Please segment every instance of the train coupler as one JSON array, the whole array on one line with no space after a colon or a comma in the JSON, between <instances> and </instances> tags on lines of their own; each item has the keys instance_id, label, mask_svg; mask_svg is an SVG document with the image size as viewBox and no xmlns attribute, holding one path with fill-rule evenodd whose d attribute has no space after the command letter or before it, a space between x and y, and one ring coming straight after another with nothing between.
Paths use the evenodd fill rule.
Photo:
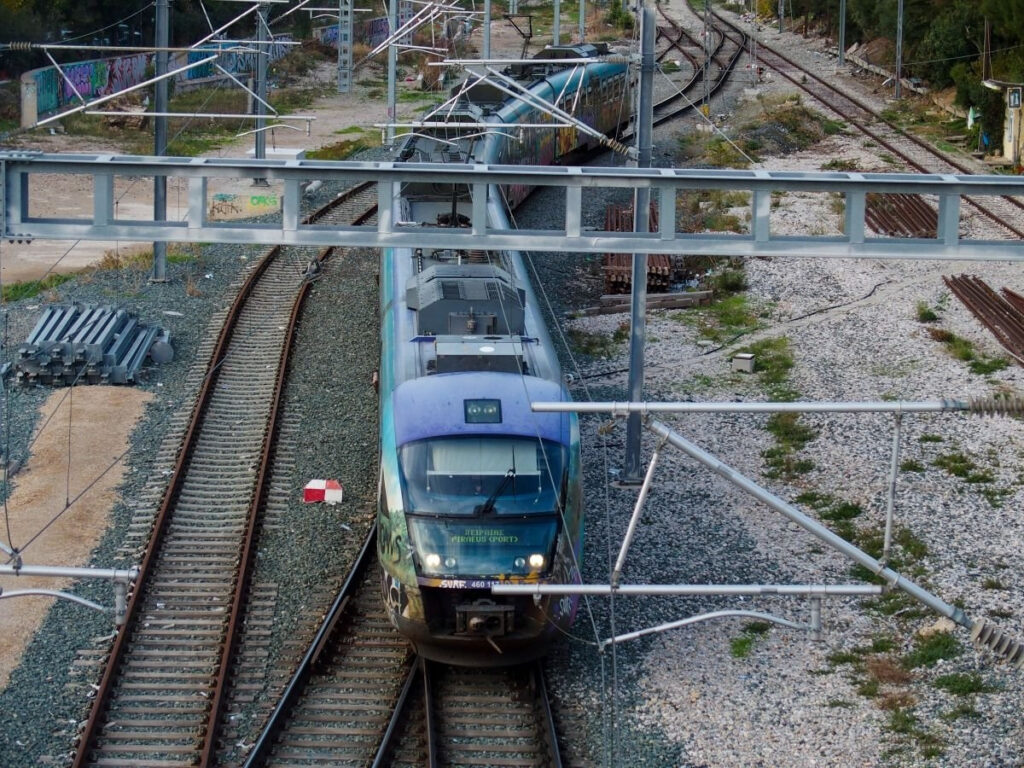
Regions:
<instances>
[{"instance_id":1,"label":"train coupler","mask_svg":"<svg viewBox=\"0 0 1024 768\"><path fill-rule=\"evenodd\" d=\"M456 606L456 631L460 634L477 635L489 637L502 636L511 632L514 628L515 607L508 605L495 604L492 600L481 599L471 603L467 603Z\"/></svg>"}]
</instances>

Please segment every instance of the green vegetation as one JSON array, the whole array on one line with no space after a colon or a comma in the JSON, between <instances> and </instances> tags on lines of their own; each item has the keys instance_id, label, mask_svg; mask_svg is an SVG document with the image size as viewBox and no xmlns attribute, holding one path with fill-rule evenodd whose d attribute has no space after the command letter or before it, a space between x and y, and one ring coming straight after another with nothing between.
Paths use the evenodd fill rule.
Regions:
<instances>
[{"instance_id":1,"label":"green vegetation","mask_svg":"<svg viewBox=\"0 0 1024 768\"><path fill-rule=\"evenodd\" d=\"M359 151L372 147L379 146L380 140L377 134L366 135L361 132L358 137L338 141L307 153L307 157L311 159L339 161L347 159Z\"/></svg>"},{"instance_id":2,"label":"green vegetation","mask_svg":"<svg viewBox=\"0 0 1024 768\"><path fill-rule=\"evenodd\" d=\"M937 313L925 302L921 301L916 304L916 314L918 322L927 323L935 322L939 319Z\"/></svg>"},{"instance_id":3,"label":"green vegetation","mask_svg":"<svg viewBox=\"0 0 1024 768\"><path fill-rule=\"evenodd\" d=\"M72 279L72 275L50 274L39 280L13 283L3 285L2 292L2 301L11 302L34 297L55 288Z\"/></svg>"},{"instance_id":4,"label":"green vegetation","mask_svg":"<svg viewBox=\"0 0 1024 768\"><path fill-rule=\"evenodd\" d=\"M749 220L749 212L750 198L748 193L725 190L685 191L678 196L676 206L677 221L680 231L693 233L708 231L745 233L747 224L733 210L739 208L744 209ZM737 262L738 269L742 269L741 263Z\"/></svg>"},{"instance_id":5,"label":"green vegetation","mask_svg":"<svg viewBox=\"0 0 1024 768\"><path fill-rule=\"evenodd\" d=\"M962 479L969 484L990 483L994 481L992 473L986 470L979 470L974 461L964 454L958 451L941 454L931 462L935 466L944 469L951 475Z\"/></svg>"},{"instance_id":6,"label":"green vegetation","mask_svg":"<svg viewBox=\"0 0 1024 768\"><path fill-rule=\"evenodd\" d=\"M963 718L968 718L973 719L980 718L981 714L975 707L972 700L961 700L956 702L955 707L939 716L944 720L949 721L954 721Z\"/></svg>"},{"instance_id":7,"label":"green vegetation","mask_svg":"<svg viewBox=\"0 0 1024 768\"><path fill-rule=\"evenodd\" d=\"M897 707L891 711L889 722L887 726L888 730L896 734L907 737L914 741L924 757L929 759L940 756L943 752L943 743L940 737L921 728L915 715L907 709L901 707Z\"/></svg>"},{"instance_id":8,"label":"green vegetation","mask_svg":"<svg viewBox=\"0 0 1024 768\"><path fill-rule=\"evenodd\" d=\"M933 686L959 696L992 692L999 689L985 683L981 675L974 673L952 673L937 677L933 682Z\"/></svg>"},{"instance_id":9,"label":"green vegetation","mask_svg":"<svg viewBox=\"0 0 1024 768\"><path fill-rule=\"evenodd\" d=\"M925 636L918 636L915 640L914 648L903 657L902 662L903 666L908 669L914 669L920 667L932 667L940 660L955 658L962 653L963 649L958 639L948 632L935 632Z\"/></svg>"},{"instance_id":10,"label":"green vegetation","mask_svg":"<svg viewBox=\"0 0 1024 768\"><path fill-rule=\"evenodd\" d=\"M1007 358L1001 356L990 358L980 355L974 350L972 342L943 329L929 328L929 334L932 339L945 345L949 354L956 359L967 362L972 373L979 375L987 375L1006 368L1010 365Z\"/></svg>"},{"instance_id":11,"label":"green vegetation","mask_svg":"<svg viewBox=\"0 0 1024 768\"><path fill-rule=\"evenodd\" d=\"M772 400L782 402L796 399L795 393L785 386L794 363L788 337L783 336L756 341L736 351L755 355L755 370L762 384L766 386Z\"/></svg>"},{"instance_id":12,"label":"green vegetation","mask_svg":"<svg viewBox=\"0 0 1024 768\"><path fill-rule=\"evenodd\" d=\"M805 424L798 413L777 413L770 416L765 428L775 437L776 445L761 453L768 467L765 473L768 477L790 480L813 469L815 464L810 460L798 458L796 454L806 446L809 442L817 437L817 431Z\"/></svg>"},{"instance_id":13,"label":"green vegetation","mask_svg":"<svg viewBox=\"0 0 1024 768\"><path fill-rule=\"evenodd\" d=\"M929 433L923 433L919 438L919 443L937 443L942 442L945 440L941 435Z\"/></svg>"},{"instance_id":14,"label":"green vegetation","mask_svg":"<svg viewBox=\"0 0 1024 768\"><path fill-rule=\"evenodd\" d=\"M703 338L718 342L725 342L730 339L756 329L760 325L757 315L742 292L746 289L746 277L741 269L727 267L709 280L708 287L712 289L715 297L710 305L670 314L670 319L693 326Z\"/></svg>"},{"instance_id":15,"label":"green vegetation","mask_svg":"<svg viewBox=\"0 0 1024 768\"><path fill-rule=\"evenodd\" d=\"M911 459L902 461L900 465L900 470L906 472L924 472L926 467L916 460Z\"/></svg>"},{"instance_id":16,"label":"green vegetation","mask_svg":"<svg viewBox=\"0 0 1024 768\"><path fill-rule=\"evenodd\" d=\"M859 170L855 161L843 159L835 158L825 163L820 166L820 170L825 171L851 172Z\"/></svg>"},{"instance_id":17,"label":"green vegetation","mask_svg":"<svg viewBox=\"0 0 1024 768\"><path fill-rule=\"evenodd\" d=\"M624 32L632 31L635 21L634 16L629 10L625 8L622 0L611 0L606 14L604 18L605 22L615 28Z\"/></svg>"},{"instance_id":18,"label":"green vegetation","mask_svg":"<svg viewBox=\"0 0 1024 768\"><path fill-rule=\"evenodd\" d=\"M569 330L568 335L573 347L581 353L596 358L609 358L618 352L619 348L629 339L630 327L629 322L622 322L611 336L604 334L584 331L574 328Z\"/></svg>"},{"instance_id":19,"label":"green vegetation","mask_svg":"<svg viewBox=\"0 0 1024 768\"><path fill-rule=\"evenodd\" d=\"M731 655L735 658L744 658L748 656L757 640L767 634L771 626L769 622L755 621L746 624L743 629L743 633L730 641L730 649Z\"/></svg>"}]
</instances>

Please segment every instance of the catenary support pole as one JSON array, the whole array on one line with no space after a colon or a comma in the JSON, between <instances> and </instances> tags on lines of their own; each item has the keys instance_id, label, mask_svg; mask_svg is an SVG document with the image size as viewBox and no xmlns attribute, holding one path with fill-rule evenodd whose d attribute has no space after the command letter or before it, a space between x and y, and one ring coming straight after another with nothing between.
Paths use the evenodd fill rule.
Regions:
<instances>
[{"instance_id":1,"label":"catenary support pole","mask_svg":"<svg viewBox=\"0 0 1024 768\"><path fill-rule=\"evenodd\" d=\"M902 421L902 412L897 411L895 415L887 495L886 517L881 562L888 564L892 539L896 490L899 468L899 456Z\"/></svg>"},{"instance_id":2,"label":"catenary support pole","mask_svg":"<svg viewBox=\"0 0 1024 768\"><path fill-rule=\"evenodd\" d=\"M839 21L838 61L839 65L842 66L845 64L845 47L846 25L846 0L840 0Z\"/></svg>"},{"instance_id":3,"label":"catenary support pole","mask_svg":"<svg viewBox=\"0 0 1024 768\"><path fill-rule=\"evenodd\" d=\"M388 123L395 123L397 114L396 107L397 40L392 39L388 47L387 111ZM393 37L398 28L398 0L389 0L388 10L389 27L388 31L389 37ZM385 143L387 147L393 147L395 139L395 127L387 127L386 132L386 139Z\"/></svg>"},{"instance_id":4,"label":"catenary support pole","mask_svg":"<svg viewBox=\"0 0 1024 768\"><path fill-rule=\"evenodd\" d=\"M483 60L490 60L491 38L491 0L485 0L484 5L483 40Z\"/></svg>"},{"instance_id":5,"label":"catenary support pole","mask_svg":"<svg viewBox=\"0 0 1024 768\"><path fill-rule=\"evenodd\" d=\"M653 114L653 78L655 66L655 20L653 8L646 3L642 9L641 28L641 66L637 123L637 167L646 168L651 167ZM635 402L643 400L645 329L647 294L647 255L634 253L632 267L631 329L628 387L630 399ZM639 414L631 414L627 421L625 464L622 481L634 485L640 482L641 462L641 420ZM634 192L634 232L649 232L650 188L641 186Z\"/></svg>"},{"instance_id":6,"label":"catenary support pole","mask_svg":"<svg viewBox=\"0 0 1024 768\"><path fill-rule=\"evenodd\" d=\"M154 84L154 109L157 114L154 118L154 155L165 156L167 148L167 117L161 115L168 111L168 89L166 76L168 68L169 24L169 0L156 0L155 35L155 43L157 47L154 64L154 75L160 79ZM167 221L167 180L165 176L155 176L154 181L154 221ZM166 242L155 242L153 244L153 264L151 278L154 282L166 282Z\"/></svg>"},{"instance_id":7,"label":"catenary support pole","mask_svg":"<svg viewBox=\"0 0 1024 768\"><path fill-rule=\"evenodd\" d=\"M898 0L897 15L896 48L895 94L897 100L901 99L902 59L903 27L903 0Z\"/></svg>"},{"instance_id":8,"label":"catenary support pole","mask_svg":"<svg viewBox=\"0 0 1024 768\"><path fill-rule=\"evenodd\" d=\"M266 159L266 124L267 76L269 52L266 46L268 29L267 24L268 8L267 4L261 4L257 16L257 33L258 49L256 57L257 65L257 84L255 148L255 159L260 160ZM264 186L268 183L265 178L255 178L254 185Z\"/></svg>"},{"instance_id":9,"label":"catenary support pole","mask_svg":"<svg viewBox=\"0 0 1024 768\"><path fill-rule=\"evenodd\" d=\"M339 93L349 93L351 86L352 69L353 7L353 0L338 0L338 79L337 88Z\"/></svg>"}]
</instances>

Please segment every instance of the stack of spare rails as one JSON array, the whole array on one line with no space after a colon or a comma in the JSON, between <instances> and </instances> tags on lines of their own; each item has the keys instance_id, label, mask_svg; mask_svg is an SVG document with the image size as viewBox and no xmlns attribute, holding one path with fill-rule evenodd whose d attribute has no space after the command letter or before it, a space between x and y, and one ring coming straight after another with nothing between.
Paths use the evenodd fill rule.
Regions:
<instances>
[{"instance_id":1,"label":"stack of spare rails","mask_svg":"<svg viewBox=\"0 0 1024 768\"><path fill-rule=\"evenodd\" d=\"M168 331L159 327L142 325L135 316L121 309L76 303L68 305L54 305L47 307L24 344L20 345L14 367L16 381L23 385L39 383L57 386L86 383L119 384L134 383L146 362L165 363L174 358Z\"/></svg>"}]
</instances>

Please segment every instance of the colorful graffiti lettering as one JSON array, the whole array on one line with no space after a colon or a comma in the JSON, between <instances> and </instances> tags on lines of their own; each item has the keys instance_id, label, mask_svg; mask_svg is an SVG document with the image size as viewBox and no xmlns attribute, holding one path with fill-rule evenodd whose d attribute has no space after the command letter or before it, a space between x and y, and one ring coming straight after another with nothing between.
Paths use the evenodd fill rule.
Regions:
<instances>
[{"instance_id":1,"label":"colorful graffiti lettering","mask_svg":"<svg viewBox=\"0 0 1024 768\"><path fill-rule=\"evenodd\" d=\"M152 63L152 55L140 53L134 55L72 63L63 66L64 77L55 67L41 68L26 74L35 83L37 115L42 116L84 99L90 99L115 93L143 82L146 76L147 67ZM255 72L257 55L253 52L223 51L216 62L221 68L233 74ZM218 75L220 71L211 63L178 73L175 78L180 81L194 81ZM218 47L189 52L183 56L175 56L170 65L171 69L180 68L185 62L194 63L218 52ZM278 59L289 50L289 38L281 37L268 47L271 61Z\"/></svg>"},{"instance_id":2,"label":"colorful graffiti lettering","mask_svg":"<svg viewBox=\"0 0 1024 768\"><path fill-rule=\"evenodd\" d=\"M269 207L271 206L276 207L278 204L278 199L276 195L252 195L250 198L250 205L257 207Z\"/></svg>"}]
</instances>

